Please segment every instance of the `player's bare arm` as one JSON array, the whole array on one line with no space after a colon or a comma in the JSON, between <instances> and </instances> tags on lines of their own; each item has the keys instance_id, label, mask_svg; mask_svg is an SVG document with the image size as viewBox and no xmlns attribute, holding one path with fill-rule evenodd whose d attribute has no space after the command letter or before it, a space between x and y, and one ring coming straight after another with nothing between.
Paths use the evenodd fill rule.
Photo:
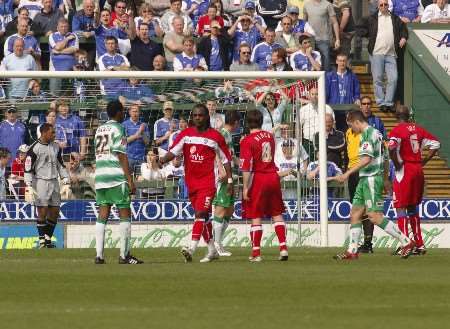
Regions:
<instances>
[{"instance_id":1,"label":"player's bare arm","mask_svg":"<svg viewBox=\"0 0 450 329\"><path fill-rule=\"evenodd\" d=\"M167 152L164 156L159 158L159 162L160 166L162 166L167 163L171 161L176 157L173 153L169 152Z\"/></svg>"},{"instance_id":2,"label":"player's bare arm","mask_svg":"<svg viewBox=\"0 0 450 329\"><path fill-rule=\"evenodd\" d=\"M231 164L232 163L228 162L223 165L226 173L227 181L227 193L228 195L232 195L233 193L233 182L232 173Z\"/></svg>"},{"instance_id":3,"label":"player's bare arm","mask_svg":"<svg viewBox=\"0 0 450 329\"><path fill-rule=\"evenodd\" d=\"M400 170L403 164L402 163L398 157L397 150L397 149L398 148L389 146L389 156L393 163L396 170Z\"/></svg>"},{"instance_id":4,"label":"player's bare arm","mask_svg":"<svg viewBox=\"0 0 450 329\"><path fill-rule=\"evenodd\" d=\"M127 155L123 153L118 153L117 155L121 166L125 176L128 182L129 187L130 191L131 194L135 194L136 190L133 180L129 171L129 167Z\"/></svg>"},{"instance_id":5,"label":"player's bare arm","mask_svg":"<svg viewBox=\"0 0 450 329\"><path fill-rule=\"evenodd\" d=\"M348 170L343 174L336 177L336 179L337 181L342 183L348 180L349 176L356 172L357 172L362 168L363 168L368 165L371 161L371 157L366 155L361 157L360 156L360 160L358 164Z\"/></svg>"},{"instance_id":6,"label":"player's bare arm","mask_svg":"<svg viewBox=\"0 0 450 329\"><path fill-rule=\"evenodd\" d=\"M392 193L392 184L390 180L389 179L389 168L390 170L389 162L390 161L386 160L384 162L384 187L385 193L390 194Z\"/></svg>"},{"instance_id":7,"label":"player's bare arm","mask_svg":"<svg viewBox=\"0 0 450 329\"><path fill-rule=\"evenodd\" d=\"M248 201L250 200L248 193L249 193L250 184L251 176L251 172L244 171L243 173L242 171L243 179L243 200Z\"/></svg>"}]
</instances>

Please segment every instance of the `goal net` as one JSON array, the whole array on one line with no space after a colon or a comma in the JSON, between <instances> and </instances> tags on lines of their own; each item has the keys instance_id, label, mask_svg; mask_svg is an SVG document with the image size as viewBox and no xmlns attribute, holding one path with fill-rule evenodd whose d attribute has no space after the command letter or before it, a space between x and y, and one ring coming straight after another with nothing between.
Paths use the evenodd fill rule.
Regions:
<instances>
[{"instance_id":1,"label":"goal net","mask_svg":"<svg viewBox=\"0 0 450 329\"><path fill-rule=\"evenodd\" d=\"M238 111L240 119L239 127L231 131L235 157L239 159L239 142L248 131L245 126L246 111L260 109L264 118L263 129L271 131L276 137L275 162L279 170L286 213L288 246L327 246L328 200L329 195L339 196L340 186L327 185L327 164L326 160L324 74L320 72L150 72L129 71L53 72L0 72L2 89L5 95L0 105L4 117L13 114L10 110L13 105L26 129L25 144L30 145L38 138L40 125L47 121L56 127L56 140L63 150L63 158L71 178L70 186L61 185L62 202L60 223L63 227L65 247L76 248L95 247L94 225L98 211L95 202L95 130L107 121L106 106L109 100L118 99L125 105L127 116L123 123L128 137L127 151L137 188L132 200L132 247L179 247L189 240L193 215L184 181L183 159L176 159L162 170L156 166L157 157L164 154L178 133L188 126L192 107L198 103L205 103L210 111L211 127L219 129L225 125L225 114L229 111ZM16 221L33 221L36 217L36 208L24 201L24 184L20 173L12 170L7 177L7 194L3 202L1 222ZM250 220L241 217L242 176L236 163L233 169L235 191L235 210L223 242L226 247L250 247ZM105 247L117 247L118 241L117 210L113 208L105 240ZM277 240L270 219L265 219L262 246L277 246ZM21 157L22 149L11 157Z\"/></svg>"}]
</instances>

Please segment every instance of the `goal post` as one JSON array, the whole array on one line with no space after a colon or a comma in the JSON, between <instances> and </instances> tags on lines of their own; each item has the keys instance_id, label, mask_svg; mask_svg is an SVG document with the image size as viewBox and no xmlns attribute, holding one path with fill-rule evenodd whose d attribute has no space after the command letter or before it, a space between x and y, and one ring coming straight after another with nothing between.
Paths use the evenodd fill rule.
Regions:
<instances>
[{"instance_id":1,"label":"goal post","mask_svg":"<svg viewBox=\"0 0 450 329\"><path fill-rule=\"evenodd\" d=\"M318 89L318 128L319 133L318 144L319 178L317 188L319 194L314 196L319 199L318 219L320 237L317 244L324 247L328 246L328 205L327 164L327 152L325 130L325 72L300 72L296 71L290 72L257 71L247 72L207 72L203 71L187 72L153 71L148 72L140 71L0 71L0 78L4 81L11 79L36 79L40 80L57 79L64 79L68 80L79 79L85 81L95 81L95 84L104 79L125 79L136 78L144 81L185 80L225 81L224 80L238 81L243 84L246 82L263 80L268 81L291 81L289 86L294 86L299 81L314 81ZM300 97L296 88L293 89L295 94L292 104L293 121L297 139L301 134L301 125L299 112L304 104L299 101ZM302 224L301 216L303 196L300 192L303 182L298 174L296 187L297 193L297 205L296 212L299 229ZM301 143L297 142L297 158L300 153ZM184 91L180 90L167 90L168 94ZM4 83L7 89L8 82ZM21 100L15 100L19 104ZM64 95L59 97L66 98Z\"/></svg>"}]
</instances>

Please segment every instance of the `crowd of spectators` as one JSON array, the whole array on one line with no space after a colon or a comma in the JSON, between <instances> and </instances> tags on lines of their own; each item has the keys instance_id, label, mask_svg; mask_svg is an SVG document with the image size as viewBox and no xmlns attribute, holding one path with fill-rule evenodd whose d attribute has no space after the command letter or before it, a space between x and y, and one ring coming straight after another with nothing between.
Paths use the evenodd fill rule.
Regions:
<instances>
[{"instance_id":1,"label":"crowd of spectators","mask_svg":"<svg viewBox=\"0 0 450 329\"><path fill-rule=\"evenodd\" d=\"M351 69L352 40L355 35L368 38L368 50L374 84L376 105L383 111L392 111L395 103L401 58L408 36L405 22L450 23L449 1L369 0L371 14L357 23L351 12L351 2L346 0L305 0L302 8L290 6L277 18L260 15L254 0L228 1L215 0L191 1L169 0L166 7L146 2L136 6L136 2L84 0L79 4L74 1L48 0L22 1L0 0L0 35L3 39L1 69L7 71L30 71L45 70L60 71L83 70L118 71L128 70L157 71L326 71L327 152L329 161L341 170L352 162L352 152L347 145L356 137L346 130L344 114L331 108L336 104L359 106L370 123L386 135L383 123L371 113L372 99L361 96L358 79ZM277 139L277 159L282 179L288 181L300 174L311 180L317 179L318 113L317 88L313 86L304 91L306 95L299 116L299 135L295 135L291 107L292 93L279 81L269 82L263 92L251 93L227 80L213 92L225 105L252 100L264 116L263 129L273 132ZM144 121L139 107L162 100L155 96L165 89L142 79L101 79L98 89L106 99L118 99L128 107L129 117L123 124L127 134L128 156L133 173L143 181L151 177L179 177L182 158L173 162L172 169L156 170L153 165L155 157L162 156L179 132L187 126L188 118L176 113L173 101L164 101L161 117L153 122ZM27 127L17 119L17 108L11 105L4 113L5 119L0 125L0 144L9 154L5 173L21 195L20 175L12 170L12 164L22 164L24 147L39 137L39 126L46 121L55 127L57 141L62 150L74 181L83 181L92 188L93 166L83 166L89 151L89 141L84 124L77 113L72 113L68 102L59 101L52 104L45 114L35 118L31 116ZM0 97L12 103L24 101L47 102L67 95L64 79L51 79L47 82L34 79L12 78L2 83ZM215 98L206 101L211 119L211 127L220 129L225 121ZM72 96L82 99L87 87L82 80L74 80L69 88ZM302 164L293 166L299 141ZM186 82L180 88L197 83L194 79ZM82 193L74 189L72 197L82 197ZM330 174L340 172L330 164Z\"/></svg>"}]
</instances>

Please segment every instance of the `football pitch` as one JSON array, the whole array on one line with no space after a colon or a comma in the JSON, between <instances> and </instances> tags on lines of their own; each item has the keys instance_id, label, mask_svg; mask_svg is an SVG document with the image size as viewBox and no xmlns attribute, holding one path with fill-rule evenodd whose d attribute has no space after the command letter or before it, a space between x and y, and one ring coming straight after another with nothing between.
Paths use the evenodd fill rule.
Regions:
<instances>
[{"instance_id":1,"label":"football pitch","mask_svg":"<svg viewBox=\"0 0 450 329\"><path fill-rule=\"evenodd\" d=\"M248 249L232 249L233 257L206 264L197 263L205 250L200 249L192 264L184 264L178 249L136 249L133 253L144 260L146 264L135 266L117 264L118 250L106 250L106 265L93 265L94 251L87 249L4 251L0 253L0 329L35 328L96 328L206 328L210 329L285 328L409 328L450 328L450 250L430 250L426 256L412 256L406 260L390 255L390 250L378 248L373 255L362 255L358 261L337 262L331 256L342 250L311 248L291 249L289 262L277 262L278 249L263 249L263 263L248 263Z\"/></svg>"}]
</instances>

